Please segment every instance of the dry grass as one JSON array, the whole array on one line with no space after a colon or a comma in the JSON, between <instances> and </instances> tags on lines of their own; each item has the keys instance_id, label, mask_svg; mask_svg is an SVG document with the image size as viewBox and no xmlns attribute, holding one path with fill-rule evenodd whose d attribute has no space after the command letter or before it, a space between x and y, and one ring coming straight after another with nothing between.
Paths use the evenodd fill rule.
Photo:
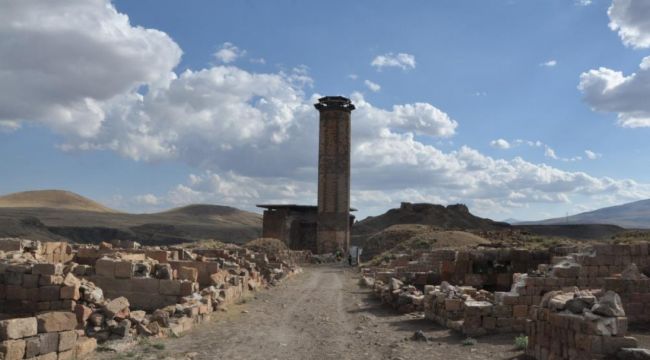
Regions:
<instances>
[{"instance_id":1,"label":"dry grass","mask_svg":"<svg viewBox=\"0 0 650 360\"><path fill-rule=\"evenodd\" d=\"M249 243L244 244L244 247L249 249L255 251L272 255L279 255L283 252L289 250L285 243L277 239L273 238L260 238L247 242Z\"/></svg>"}]
</instances>

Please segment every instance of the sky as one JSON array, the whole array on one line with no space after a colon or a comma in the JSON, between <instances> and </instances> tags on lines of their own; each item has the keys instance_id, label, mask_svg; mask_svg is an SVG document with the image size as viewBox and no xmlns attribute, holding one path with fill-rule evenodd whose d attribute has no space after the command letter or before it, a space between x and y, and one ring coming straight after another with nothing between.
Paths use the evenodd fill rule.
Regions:
<instances>
[{"instance_id":1,"label":"sky","mask_svg":"<svg viewBox=\"0 0 650 360\"><path fill-rule=\"evenodd\" d=\"M357 108L352 114L352 204L359 218L379 214L405 201L468 205L473 213L488 218L530 220L561 216L650 197L650 113L650 0L550 0L328 1L282 0L273 1L69 0L0 0L0 194L37 189L66 189L127 212L152 212L193 203L212 203L253 210L258 203L316 204L318 112L312 106L321 95L341 95L351 98Z\"/></svg>"}]
</instances>

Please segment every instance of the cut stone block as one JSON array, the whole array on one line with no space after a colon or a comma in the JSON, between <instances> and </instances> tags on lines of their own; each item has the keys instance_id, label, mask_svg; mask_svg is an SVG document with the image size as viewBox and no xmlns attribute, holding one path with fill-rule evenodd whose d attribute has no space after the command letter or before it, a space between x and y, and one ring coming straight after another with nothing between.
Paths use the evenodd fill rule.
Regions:
<instances>
[{"instance_id":1,"label":"cut stone block","mask_svg":"<svg viewBox=\"0 0 650 360\"><path fill-rule=\"evenodd\" d=\"M64 311L56 311L54 312L49 312L40 314L36 316L38 323L38 329L39 333L57 332L71 330L75 329L77 325L77 321L75 313Z\"/></svg>"},{"instance_id":2,"label":"cut stone block","mask_svg":"<svg viewBox=\"0 0 650 360\"><path fill-rule=\"evenodd\" d=\"M77 359L84 359L90 354L94 352L97 346L97 341L93 338L82 337L78 339L75 347L75 351Z\"/></svg>"},{"instance_id":3,"label":"cut stone block","mask_svg":"<svg viewBox=\"0 0 650 360\"><path fill-rule=\"evenodd\" d=\"M20 318L4 320L0 321L0 339L5 340L14 339L18 339L33 336L37 334L37 320L33 316L28 318Z\"/></svg>"},{"instance_id":4,"label":"cut stone block","mask_svg":"<svg viewBox=\"0 0 650 360\"><path fill-rule=\"evenodd\" d=\"M0 358L7 360L19 360L24 358L25 352L25 340L7 340L0 342Z\"/></svg>"},{"instance_id":5,"label":"cut stone block","mask_svg":"<svg viewBox=\"0 0 650 360\"><path fill-rule=\"evenodd\" d=\"M71 331L67 331L61 332L59 333L59 337L58 350L59 352L68 350L73 349L76 343L77 337L77 333L73 330L69 330Z\"/></svg>"},{"instance_id":6,"label":"cut stone block","mask_svg":"<svg viewBox=\"0 0 650 360\"><path fill-rule=\"evenodd\" d=\"M55 332L47 333L39 334L39 344L40 342L39 353L42 355L50 353L56 353L58 348L59 334Z\"/></svg>"},{"instance_id":7,"label":"cut stone block","mask_svg":"<svg viewBox=\"0 0 650 360\"><path fill-rule=\"evenodd\" d=\"M42 264L35 264L32 269L32 274L39 275L61 275L63 271L63 265L60 263L44 263Z\"/></svg>"}]
</instances>

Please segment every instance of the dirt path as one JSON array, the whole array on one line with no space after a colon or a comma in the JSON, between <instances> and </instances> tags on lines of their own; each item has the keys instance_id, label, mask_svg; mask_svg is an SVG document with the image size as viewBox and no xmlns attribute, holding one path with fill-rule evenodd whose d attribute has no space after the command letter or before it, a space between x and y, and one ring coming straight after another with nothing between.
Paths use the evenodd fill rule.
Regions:
<instances>
[{"instance_id":1,"label":"dirt path","mask_svg":"<svg viewBox=\"0 0 650 360\"><path fill-rule=\"evenodd\" d=\"M162 340L119 354L101 354L99 358L148 359L276 359L280 360L307 359L464 359L514 359L521 354L513 350L513 335L495 335L479 339L478 344L473 346L462 346L463 338L437 326L417 315L399 315L378 303L367 290L357 287L357 273L342 267L307 267L304 272L286 281L278 287L258 293L255 298L243 304L231 306L227 312L218 314L213 321L197 326L188 334L179 338ZM422 330L431 341L417 342L410 339L415 330Z\"/></svg>"}]
</instances>

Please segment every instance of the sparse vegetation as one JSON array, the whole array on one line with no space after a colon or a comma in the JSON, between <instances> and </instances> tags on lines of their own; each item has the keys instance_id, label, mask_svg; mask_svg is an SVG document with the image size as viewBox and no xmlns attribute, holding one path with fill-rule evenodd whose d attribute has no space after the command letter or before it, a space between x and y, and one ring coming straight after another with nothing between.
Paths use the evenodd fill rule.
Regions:
<instances>
[{"instance_id":1,"label":"sparse vegetation","mask_svg":"<svg viewBox=\"0 0 650 360\"><path fill-rule=\"evenodd\" d=\"M265 253L271 255L276 255L284 251L289 250L285 243L277 239L271 238L260 238L247 242L249 243L244 244L244 247L254 251Z\"/></svg>"},{"instance_id":2,"label":"sparse vegetation","mask_svg":"<svg viewBox=\"0 0 650 360\"><path fill-rule=\"evenodd\" d=\"M462 345L465 346L473 346L477 344L477 343L476 339L469 337L468 337L462 341Z\"/></svg>"},{"instance_id":3,"label":"sparse vegetation","mask_svg":"<svg viewBox=\"0 0 650 360\"><path fill-rule=\"evenodd\" d=\"M514 344L516 349L520 350L524 350L527 348L528 344L528 337L522 334L519 336L515 337Z\"/></svg>"}]
</instances>

